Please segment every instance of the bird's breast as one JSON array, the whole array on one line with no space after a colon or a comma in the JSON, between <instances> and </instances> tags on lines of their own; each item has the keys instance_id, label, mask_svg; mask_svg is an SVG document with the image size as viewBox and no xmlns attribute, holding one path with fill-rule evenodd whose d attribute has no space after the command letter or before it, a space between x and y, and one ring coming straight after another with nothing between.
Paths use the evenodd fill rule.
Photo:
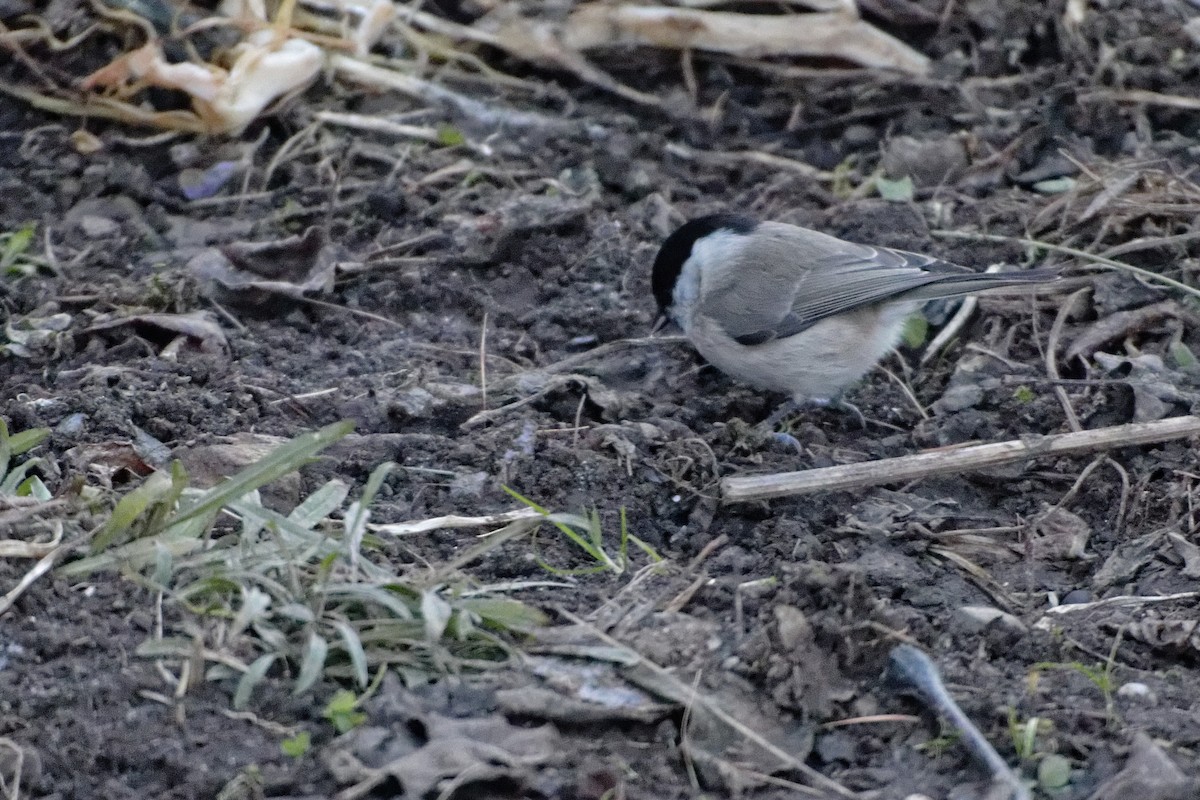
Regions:
<instances>
[{"instance_id":1,"label":"bird's breast","mask_svg":"<svg viewBox=\"0 0 1200 800\"><path fill-rule=\"evenodd\" d=\"M757 388L789 394L797 399L832 399L870 370L899 340L907 317L913 310L913 304L890 304L863 309L821 320L798 334L753 345L740 345L714 321L701 315L693 315L685 331L700 354L717 368L739 381Z\"/></svg>"}]
</instances>

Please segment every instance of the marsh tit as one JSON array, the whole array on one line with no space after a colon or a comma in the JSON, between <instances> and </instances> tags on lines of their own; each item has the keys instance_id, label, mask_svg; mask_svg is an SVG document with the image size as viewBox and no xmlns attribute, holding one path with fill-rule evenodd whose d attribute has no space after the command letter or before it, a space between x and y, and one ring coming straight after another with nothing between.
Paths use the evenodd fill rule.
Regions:
<instances>
[{"instance_id":1,"label":"marsh tit","mask_svg":"<svg viewBox=\"0 0 1200 800\"><path fill-rule=\"evenodd\" d=\"M1059 279L1054 270L983 274L926 255L852 243L813 230L778 222L761 222L738 214L716 214L692 220L670 234L659 251L652 271L652 287L662 321L673 320L707 361L735 379L752 387L784 393L795 402L838 402L842 391L869 371L900 339L908 317L927 301L999 289L1020 290Z\"/></svg>"}]
</instances>

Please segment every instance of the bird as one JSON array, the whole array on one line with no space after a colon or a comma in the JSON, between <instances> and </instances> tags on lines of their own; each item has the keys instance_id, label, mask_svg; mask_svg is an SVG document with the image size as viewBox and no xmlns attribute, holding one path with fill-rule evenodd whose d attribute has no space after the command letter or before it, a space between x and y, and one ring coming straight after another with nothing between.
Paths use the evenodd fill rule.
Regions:
<instances>
[{"instance_id":1,"label":"bird","mask_svg":"<svg viewBox=\"0 0 1200 800\"><path fill-rule=\"evenodd\" d=\"M871 370L900 340L908 318L928 300L957 297L993 290L1025 290L1058 280L1062 276L1053 268L1009 273L980 273L935 257L890 248L853 243L815 230L780 222L762 221L741 213L717 213L690 220L669 235L659 249L651 273L652 292L660 314L654 330L673 320L705 360L735 380L757 389L786 394L790 400L762 424L773 428L787 413L804 404L844 406L841 393Z\"/></svg>"}]
</instances>

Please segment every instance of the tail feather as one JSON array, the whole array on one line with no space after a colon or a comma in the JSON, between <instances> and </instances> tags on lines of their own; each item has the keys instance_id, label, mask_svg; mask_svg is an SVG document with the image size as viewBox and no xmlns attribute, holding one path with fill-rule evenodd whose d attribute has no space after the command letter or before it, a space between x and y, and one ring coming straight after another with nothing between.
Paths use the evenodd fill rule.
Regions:
<instances>
[{"instance_id":1,"label":"tail feather","mask_svg":"<svg viewBox=\"0 0 1200 800\"><path fill-rule=\"evenodd\" d=\"M1008 290L1013 293L1027 291L1035 287L1056 282L1062 277L1058 270L1050 269L1039 269L1024 272L1010 273L994 273L948 274L940 276L936 281L917 287L903 295L904 299L921 300L929 300L955 297L983 292L1002 293L996 290Z\"/></svg>"}]
</instances>

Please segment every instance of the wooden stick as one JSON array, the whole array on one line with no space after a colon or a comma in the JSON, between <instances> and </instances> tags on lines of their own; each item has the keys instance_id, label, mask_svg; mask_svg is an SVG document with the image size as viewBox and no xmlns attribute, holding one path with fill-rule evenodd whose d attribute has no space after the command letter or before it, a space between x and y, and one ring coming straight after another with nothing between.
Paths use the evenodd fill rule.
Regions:
<instances>
[{"instance_id":1,"label":"wooden stick","mask_svg":"<svg viewBox=\"0 0 1200 800\"><path fill-rule=\"evenodd\" d=\"M882 484L900 483L935 475L964 472L1013 463L1037 457L1071 455L1128 446L1144 445L1200 434L1200 417L1180 416L1157 421L1045 436L1031 436L1024 439L932 451L914 455L801 471L726 478L721 481L722 500L727 503L752 501L824 491L835 491Z\"/></svg>"}]
</instances>

